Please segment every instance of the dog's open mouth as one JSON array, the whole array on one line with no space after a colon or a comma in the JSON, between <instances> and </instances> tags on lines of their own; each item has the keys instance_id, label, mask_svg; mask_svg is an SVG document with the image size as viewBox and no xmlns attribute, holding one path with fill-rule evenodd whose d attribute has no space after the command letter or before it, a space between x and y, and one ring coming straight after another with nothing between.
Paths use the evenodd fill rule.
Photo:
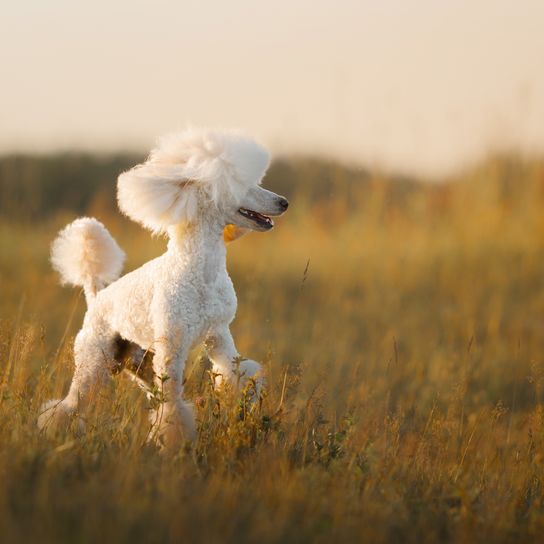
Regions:
<instances>
[{"instance_id":1,"label":"dog's open mouth","mask_svg":"<svg viewBox=\"0 0 544 544\"><path fill-rule=\"evenodd\" d=\"M273 227L274 223L272 219L267 216L251 210L243 208L240 208L238 211L241 215L252 221L258 225L263 228L269 229Z\"/></svg>"}]
</instances>

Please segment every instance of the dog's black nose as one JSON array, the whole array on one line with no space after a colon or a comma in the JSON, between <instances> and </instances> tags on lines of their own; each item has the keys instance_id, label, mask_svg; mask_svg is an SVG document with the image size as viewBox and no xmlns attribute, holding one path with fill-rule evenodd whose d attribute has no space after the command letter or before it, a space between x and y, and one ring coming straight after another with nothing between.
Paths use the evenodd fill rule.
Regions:
<instances>
[{"instance_id":1,"label":"dog's black nose","mask_svg":"<svg viewBox=\"0 0 544 544\"><path fill-rule=\"evenodd\" d=\"M288 208L289 204L288 200L284 198L281 198L279 202L279 205L285 210Z\"/></svg>"}]
</instances>

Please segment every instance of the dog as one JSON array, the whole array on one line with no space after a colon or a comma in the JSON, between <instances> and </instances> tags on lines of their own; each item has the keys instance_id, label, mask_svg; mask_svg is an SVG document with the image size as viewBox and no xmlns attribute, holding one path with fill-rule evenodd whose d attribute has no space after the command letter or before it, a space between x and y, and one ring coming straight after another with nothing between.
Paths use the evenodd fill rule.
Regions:
<instances>
[{"instance_id":1,"label":"dog","mask_svg":"<svg viewBox=\"0 0 544 544\"><path fill-rule=\"evenodd\" d=\"M48 401L42 408L38 421L40 429L55 429L72 421L72 415L83 413L92 393L105 383L127 351L134 348L141 353L151 353L155 390L160 392L162 401L149 412L154 435L160 445L173 446L196 437L196 424L193 406L183 398L183 373L189 351L203 341L215 373L223 380L240 385L252 379L259 389L264 381L260 364L253 360L240 357L229 329L237 308L236 293L227 271L225 240L232 240L249 231L269 231L275 226L271 216L281 216L288 208L288 199L259 186L269 165L269 153L258 142L237 131L190 128L160 139L145 162L121 174L117 183L117 201L122 212L155 234L168 234L167 252L120 278L125 255L102 223L93 218L79 218L62 230L52 244L51 259L54 269L60 273L62 282L83 287L88 308L82 326L74 341L75 372L65 399Z\"/></svg>"}]
</instances>

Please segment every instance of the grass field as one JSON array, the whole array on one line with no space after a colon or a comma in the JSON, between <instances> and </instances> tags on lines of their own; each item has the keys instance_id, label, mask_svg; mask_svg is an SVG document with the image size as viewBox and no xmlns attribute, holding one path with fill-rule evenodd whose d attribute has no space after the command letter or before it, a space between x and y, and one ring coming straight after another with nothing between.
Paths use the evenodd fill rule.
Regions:
<instances>
[{"instance_id":1,"label":"grass field","mask_svg":"<svg viewBox=\"0 0 544 544\"><path fill-rule=\"evenodd\" d=\"M544 526L544 165L493 161L440 189L422 185L402 199L392 198L389 185L377 178L355 192L350 206L339 196L312 204L299 196L271 234L251 234L229 246L229 266L240 301L233 331L240 352L265 363L270 384L262 404L246 410L231 393L211 391L204 356L196 351L187 370L187 391L198 407L199 439L174 456L163 456L145 443L148 427L146 405L139 391L125 377L118 378L94 401L86 435L46 439L35 430L40 403L65 393L72 371L71 342L84 314L84 298L74 290L61 288L48 263L48 247L57 230L74 217L63 213L37 223L0 222L0 542L263 542L542 542ZM117 216L101 217L128 255L127 269L133 269L161 251L165 244Z\"/></svg>"}]
</instances>

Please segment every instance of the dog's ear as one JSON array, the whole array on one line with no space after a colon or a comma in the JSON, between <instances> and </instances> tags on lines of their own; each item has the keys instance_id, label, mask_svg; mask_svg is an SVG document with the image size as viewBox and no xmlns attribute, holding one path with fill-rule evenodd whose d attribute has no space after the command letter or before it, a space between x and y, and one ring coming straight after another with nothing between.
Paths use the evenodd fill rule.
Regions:
<instances>
[{"instance_id":1,"label":"dog's ear","mask_svg":"<svg viewBox=\"0 0 544 544\"><path fill-rule=\"evenodd\" d=\"M118 190L117 195L118 204L121 211L130 218L156 233L165 232L169 226L192 220L197 214L197 198L195 182L187 178L182 165L170 164L161 164L150 160L123 173L119 176L117 186Z\"/></svg>"}]
</instances>

